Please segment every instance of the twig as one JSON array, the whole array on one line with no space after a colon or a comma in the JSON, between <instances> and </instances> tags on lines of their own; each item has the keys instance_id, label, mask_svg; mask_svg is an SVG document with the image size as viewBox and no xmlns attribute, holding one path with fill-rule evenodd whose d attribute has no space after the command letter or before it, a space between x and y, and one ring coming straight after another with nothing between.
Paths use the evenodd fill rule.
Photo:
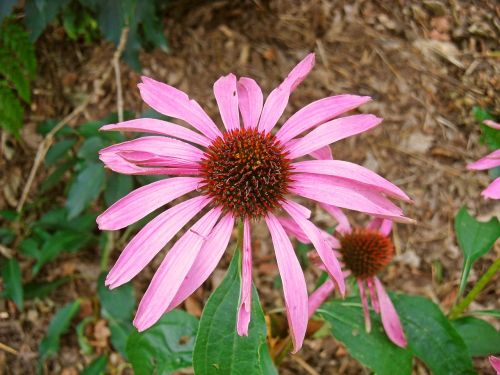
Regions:
<instances>
[{"instance_id":1,"label":"twig","mask_svg":"<svg viewBox=\"0 0 500 375\"><path fill-rule=\"evenodd\" d=\"M308 374L313 375L321 375L313 368L302 358L301 357L296 355L292 355L291 358L294 361L305 370Z\"/></svg>"},{"instance_id":2,"label":"twig","mask_svg":"<svg viewBox=\"0 0 500 375\"><path fill-rule=\"evenodd\" d=\"M7 345L0 342L0 350L3 350L7 352L15 355L19 355L19 352L15 349Z\"/></svg>"},{"instance_id":3,"label":"twig","mask_svg":"<svg viewBox=\"0 0 500 375\"><path fill-rule=\"evenodd\" d=\"M21 212L23 208L37 172L43 160L54 140L55 134L63 127L82 113L94 97L99 97L102 86L109 78L115 64L114 62L118 61L125 47L128 34L128 28L124 28L121 34L120 41L113 56L113 64L107 68L100 80L98 80L94 86L93 92L85 98L81 104L77 106L74 110L56 125L45 137L41 144L39 146L27 181L24 188L17 207L17 212Z\"/></svg>"}]
</instances>

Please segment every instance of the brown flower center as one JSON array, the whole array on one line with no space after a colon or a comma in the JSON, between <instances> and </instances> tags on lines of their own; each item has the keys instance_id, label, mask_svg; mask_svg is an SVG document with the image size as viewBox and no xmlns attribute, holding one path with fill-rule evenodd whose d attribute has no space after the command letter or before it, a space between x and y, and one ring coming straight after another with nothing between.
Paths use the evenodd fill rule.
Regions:
<instances>
[{"instance_id":1,"label":"brown flower center","mask_svg":"<svg viewBox=\"0 0 500 375\"><path fill-rule=\"evenodd\" d=\"M351 233L343 235L340 239L342 257L348 269L350 269L355 277L364 279L374 276L390 263L394 252L394 247L392 242L389 237L384 236L377 231L361 228L355 228Z\"/></svg>"},{"instance_id":2,"label":"brown flower center","mask_svg":"<svg viewBox=\"0 0 500 375\"><path fill-rule=\"evenodd\" d=\"M205 154L205 158L201 163L201 173L204 179L204 192L212 198L215 205L222 206L226 212L231 212L237 217L253 219L264 216L268 212L278 207L287 192L290 181L290 161L287 157L283 147L277 139L271 134L266 134L255 129L237 129L225 133L223 137L217 138L208 148Z\"/></svg>"}]
</instances>

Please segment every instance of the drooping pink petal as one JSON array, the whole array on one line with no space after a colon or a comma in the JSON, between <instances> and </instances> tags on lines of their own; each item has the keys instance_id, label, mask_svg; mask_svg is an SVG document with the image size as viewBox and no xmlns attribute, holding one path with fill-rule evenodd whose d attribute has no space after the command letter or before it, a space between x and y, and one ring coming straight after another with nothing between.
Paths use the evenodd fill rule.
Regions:
<instances>
[{"instance_id":1,"label":"drooping pink petal","mask_svg":"<svg viewBox=\"0 0 500 375\"><path fill-rule=\"evenodd\" d=\"M289 153L288 158L293 159L308 154L325 146L340 140L366 131L380 124L382 119L370 114L368 115L356 115L335 119L320 126L315 129L288 148Z\"/></svg>"},{"instance_id":2,"label":"drooping pink petal","mask_svg":"<svg viewBox=\"0 0 500 375\"><path fill-rule=\"evenodd\" d=\"M242 253L241 276L241 282L240 297L237 318L237 331L239 336L248 336L248 328L251 316L252 281L252 258L251 247L250 224L247 218L244 221L243 246Z\"/></svg>"},{"instance_id":3,"label":"drooping pink petal","mask_svg":"<svg viewBox=\"0 0 500 375\"><path fill-rule=\"evenodd\" d=\"M179 290L167 309L167 312L175 308L200 287L212 273L216 267L224 253L228 245L234 225L234 217L229 213L222 218L209 235L207 240L201 249Z\"/></svg>"},{"instance_id":4,"label":"drooping pink petal","mask_svg":"<svg viewBox=\"0 0 500 375\"><path fill-rule=\"evenodd\" d=\"M167 175L176 176L199 175L199 166L195 166L181 167L146 167L137 165L127 160L118 154L112 152L99 155L99 159L111 170L118 173L132 175Z\"/></svg>"},{"instance_id":5,"label":"drooping pink petal","mask_svg":"<svg viewBox=\"0 0 500 375\"><path fill-rule=\"evenodd\" d=\"M488 126L492 128L500 130L500 123L495 122L491 120L485 120L483 123Z\"/></svg>"},{"instance_id":6,"label":"drooping pink petal","mask_svg":"<svg viewBox=\"0 0 500 375\"><path fill-rule=\"evenodd\" d=\"M494 369L496 371L497 375L500 375L500 357L490 356L489 357L489 361L491 365Z\"/></svg>"},{"instance_id":7,"label":"drooping pink petal","mask_svg":"<svg viewBox=\"0 0 500 375\"><path fill-rule=\"evenodd\" d=\"M232 73L228 75L221 77L215 82L213 87L214 93L222 120L227 131L231 131L240 127L239 121L238 100L238 96L236 83L236 76Z\"/></svg>"},{"instance_id":8,"label":"drooping pink petal","mask_svg":"<svg viewBox=\"0 0 500 375\"><path fill-rule=\"evenodd\" d=\"M164 135L166 136L170 136L194 143L207 147L211 144L210 140L204 136L198 133L179 125L169 122L157 119L147 118L139 118L141 119L136 119L113 124L105 125L98 130L103 131L115 131L136 132L140 132Z\"/></svg>"},{"instance_id":9,"label":"drooping pink petal","mask_svg":"<svg viewBox=\"0 0 500 375\"><path fill-rule=\"evenodd\" d=\"M311 53L295 66L284 81L275 89L270 93L265 102L259 122L259 130L267 133L271 131L283 113L289 99L291 93L309 73L314 65L315 59L315 55Z\"/></svg>"},{"instance_id":10,"label":"drooping pink petal","mask_svg":"<svg viewBox=\"0 0 500 375\"><path fill-rule=\"evenodd\" d=\"M337 283L339 290L342 295L345 295L345 285L344 280L339 262L323 237L319 229L308 220L302 217L296 207L301 205L297 203L289 200L283 203L282 206L312 242L325 267L328 274Z\"/></svg>"},{"instance_id":11,"label":"drooping pink petal","mask_svg":"<svg viewBox=\"0 0 500 375\"><path fill-rule=\"evenodd\" d=\"M206 214L199 220L177 241L164 258L160 266L157 270L140 303L133 324L139 331L143 331L156 323L164 313L178 292L194 262L203 244L211 232L221 213L220 208L216 207Z\"/></svg>"},{"instance_id":12,"label":"drooping pink petal","mask_svg":"<svg viewBox=\"0 0 500 375\"><path fill-rule=\"evenodd\" d=\"M143 269L154 257L175 235L178 231L209 203L210 199L204 196L198 196L172 207L152 220L141 229L132 239L127 245L108 274L106 279L105 284L111 288L115 288L129 281Z\"/></svg>"},{"instance_id":13,"label":"drooping pink petal","mask_svg":"<svg viewBox=\"0 0 500 375\"><path fill-rule=\"evenodd\" d=\"M138 85L142 99L151 107L164 115L180 119L188 123L212 140L222 135L215 124L195 100L189 99L187 94L169 85L159 82L144 76L142 78L143 82Z\"/></svg>"},{"instance_id":14,"label":"drooping pink petal","mask_svg":"<svg viewBox=\"0 0 500 375\"><path fill-rule=\"evenodd\" d=\"M280 223L288 234L294 237L299 241L304 244L308 244L312 242L310 240L307 236L293 219L284 217L278 217L278 219Z\"/></svg>"},{"instance_id":15,"label":"drooping pink petal","mask_svg":"<svg viewBox=\"0 0 500 375\"><path fill-rule=\"evenodd\" d=\"M352 230L351 226L347 217L340 208L331 205L325 204L321 204L321 207L325 209L328 213L334 217L338 224L335 228L335 231L343 234L347 234L351 232Z\"/></svg>"},{"instance_id":16,"label":"drooping pink petal","mask_svg":"<svg viewBox=\"0 0 500 375\"><path fill-rule=\"evenodd\" d=\"M299 172L334 176L352 180L365 184L370 188L384 193L392 197L406 201L411 201L409 197L399 188L395 185L372 171L357 164L339 160L306 160L308 161L303 161L292 163L293 172L299 173Z\"/></svg>"},{"instance_id":17,"label":"drooping pink petal","mask_svg":"<svg viewBox=\"0 0 500 375\"><path fill-rule=\"evenodd\" d=\"M360 279L357 279L357 282L359 290L360 297L362 305L365 323L365 329L368 334L371 330L371 320L370 315L367 298L365 291L364 285L364 281Z\"/></svg>"},{"instance_id":18,"label":"drooping pink petal","mask_svg":"<svg viewBox=\"0 0 500 375\"><path fill-rule=\"evenodd\" d=\"M310 296L308 302L308 315L310 319L313 316L315 312L332 293L336 287L331 279L327 279L324 283L315 290Z\"/></svg>"},{"instance_id":19,"label":"drooping pink petal","mask_svg":"<svg viewBox=\"0 0 500 375\"><path fill-rule=\"evenodd\" d=\"M321 99L313 102L302 108L293 115L287 120L276 134L276 136L281 142L285 143L307 130L332 119L343 113L347 112L371 100L371 98L367 96L343 95L338 95Z\"/></svg>"},{"instance_id":20,"label":"drooping pink petal","mask_svg":"<svg viewBox=\"0 0 500 375\"><path fill-rule=\"evenodd\" d=\"M331 160L334 158L333 157L330 146L328 145L323 147L322 147L314 151L310 154L313 158L321 160Z\"/></svg>"},{"instance_id":21,"label":"drooping pink petal","mask_svg":"<svg viewBox=\"0 0 500 375\"><path fill-rule=\"evenodd\" d=\"M118 230L136 222L160 207L181 196L198 188L202 182L202 178L186 177L175 177L154 182L134 190L119 200L97 217L96 221L100 230Z\"/></svg>"},{"instance_id":22,"label":"drooping pink petal","mask_svg":"<svg viewBox=\"0 0 500 375\"><path fill-rule=\"evenodd\" d=\"M486 198L495 199L500 199L500 177L497 177L494 181L490 183L490 185L480 194Z\"/></svg>"},{"instance_id":23,"label":"drooping pink petal","mask_svg":"<svg viewBox=\"0 0 500 375\"><path fill-rule=\"evenodd\" d=\"M470 163L467 165L467 169L472 170L481 170L490 169L495 167L500 166L500 149L496 150L482 158L476 161L477 162Z\"/></svg>"},{"instance_id":24,"label":"drooping pink petal","mask_svg":"<svg viewBox=\"0 0 500 375\"><path fill-rule=\"evenodd\" d=\"M258 84L253 79L246 77L242 77L238 80L237 87L239 108L245 128L257 128L263 105L263 94Z\"/></svg>"},{"instance_id":25,"label":"drooping pink petal","mask_svg":"<svg viewBox=\"0 0 500 375\"><path fill-rule=\"evenodd\" d=\"M387 294L380 281L377 277L373 277L374 281L379 303L382 322L387 335L392 342L398 346L404 348L407 346L407 341L398 315L394 307L392 302Z\"/></svg>"},{"instance_id":26,"label":"drooping pink petal","mask_svg":"<svg viewBox=\"0 0 500 375\"><path fill-rule=\"evenodd\" d=\"M368 288L370 295L371 304L373 308L376 313L380 313L380 309L378 299L375 288L372 278L368 278L366 279L368 287Z\"/></svg>"},{"instance_id":27,"label":"drooping pink petal","mask_svg":"<svg viewBox=\"0 0 500 375\"><path fill-rule=\"evenodd\" d=\"M121 157L125 160L138 166L153 167L175 167L197 169L199 168L199 163L182 159L177 158L177 157L157 155L153 153L141 151L120 151L115 154Z\"/></svg>"},{"instance_id":28,"label":"drooping pink petal","mask_svg":"<svg viewBox=\"0 0 500 375\"><path fill-rule=\"evenodd\" d=\"M185 142L175 139L166 137L154 136L147 136L113 145L100 150L99 154L102 155L124 152L146 152L158 155L159 156L170 157L176 160L197 163L203 158L203 151Z\"/></svg>"},{"instance_id":29,"label":"drooping pink petal","mask_svg":"<svg viewBox=\"0 0 500 375\"><path fill-rule=\"evenodd\" d=\"M386 198L378 193L358 185L353 181L329 176L306 174L294 174L293 181L290 185L290 191L307 198L315 200L319 202L367 213L377 216L389 218L395 221L402 222L412 222L414 221L403 216L402 210Z\"/></svg>"},{"instance_id":30,"label":"drooping pink petal","mask_svg":"<svg viewBox=\"0 0 500 375\"><path fill-rule=\"evenodd\" d=\"M302 269L293 249L292 245L283 228L273 214L269 213L265 219L270 232L275 251L278 266L282 281L284 293L284 297L289 325L294 348L293 353L297 352L301 347L304 339L308 321L308 301L307 288Z\"/></svg>"}]
</instances>

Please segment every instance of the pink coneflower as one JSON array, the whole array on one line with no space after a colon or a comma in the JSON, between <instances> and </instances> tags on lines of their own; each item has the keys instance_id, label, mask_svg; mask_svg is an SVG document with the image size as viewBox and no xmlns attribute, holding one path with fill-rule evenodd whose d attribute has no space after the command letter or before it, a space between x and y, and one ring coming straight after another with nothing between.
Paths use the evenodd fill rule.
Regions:
<instances>
[{"instance_id":1,"label":"pink coneflower","mask_svg":"<svg viewBox=\"0 0 500 375\"><path fill-rule=\"evenodd\" d=\"M498 357L493 356L489 356L489 361L491 365L494 369L496 371L497 375L500 375L500 358Z\"/></svg>"},{"instance_id":2,"label":"pink coneflower","mask_svg":"<svg viewBox=\"0 0 500 375\"><path fill-rule=\"evenodd\" d=\"M471 163L467 165L467 169L472 170L482 170L494 168L500 166L500 150L496 150L491 153L475 162ZM481 194L486 198L496 199L500 199L500 177L496 177L490 184ZM490 120L485 120L484 124L492 128L500 130L500 124L494 122Z\"/></svg>"},{"instance_id":3,"label":"pink coneflower","mask_svg":"<svg viewBox=\"0 0 500 375\"><path fill-rule=\"evenodd\" d=\"M101 149L100 158L113 171L128 174L178 175L139 188L117 202L97 218L101 230L117 230L128 226L175 199L193 191L198 195L164 211L143 227L125 248L106 278L106 285L115 288L129 281L143 269L164 246L194 217L207 209L170 249L155 274L139 305L134 324L140 332L150 327L166 312L179 305L205 281L215 268L228 244L236 220L243 223L242 276L237 328L239 335L247 335L251 305L251 252L250 225L252 220L264 219L270 232L283 285L285 302L295 350L301 347L308 320L308 298L305 279L291 243L275 214L283 209L301 229L314 245L327 271L343 292L345 286L338 261L329 249L316 226L309 221L310 210L288 198L291 193L318 201L401 221L408 220L386 196L407 201L407 195L394 185L376 174L357 165L342 161L326 160L293 161L310 154L316 157L329 156L329 144L376 127L382 120L372 115L355 115L332 120L336 116L353 109L368 101L369 97L346 95L328 97L311 103L291 116L275 134L271 133L287 104L290 94L312 69L315 58L311 53L293 69L288 76L264 101L261 90L255 81L246 77L238 79L232 74L220 78L214 85L214 93L225 129L222 133L197 102L178 89L144 76L139 86L142 98L150 106L162 114L185 121L199 132L190 130L181 125L154 119L140 119L104 126L102 130L136 131L161 135L143 137ZM243 123L240 127L240 113Z\"/></svg>"},{"instance_id":4,"label":"pink coneflower","mask_svg":"<svg viewBox=\"0 0 500 375\"><path fill-rule=\"evenodd\" d=\"M365 326L367 331L371 331L371 322L368 303L370 297L372 307L376 313L380 313L384 328L390 340L399 347L406 347L407 343L403 329L396 311L382 284L376 275L392 261L394 250L393 243L389 237L392 227L392 220L376 218L365 228L352 228L347 218L339 208L331 206L322 205L337 221L335 238L323 231L323 236L328 239L329 244L341 254L346 276L351 274L356 278L358 286L365 319ZM317 308L331 295L336 287L330 279L323 283L309 298L309 316L313 315ZM288 224L286 227L288 232L303 242L308 242L299 227L285 219Z\"/></svg>"}]
</instances>

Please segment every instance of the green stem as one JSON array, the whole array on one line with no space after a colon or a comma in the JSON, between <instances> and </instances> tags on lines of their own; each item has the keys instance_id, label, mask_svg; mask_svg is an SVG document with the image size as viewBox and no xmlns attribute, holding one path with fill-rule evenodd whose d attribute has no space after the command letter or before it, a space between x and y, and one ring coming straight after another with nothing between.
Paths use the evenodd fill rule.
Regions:
<instances>
[{"instance_id":1,"label":"green stem","mask_svg":"<svg viewBox=\"0 0 500 375\"><path fill-rule=\"evenodd\" d=\"M290 335L289 335L285 338L286 342L283 348L278 354L275 358L274 361L276 367L279 367L284 360L291 351L293 347L292 341Z\"/></svg>"},{"instance_id":2,"label":"green stem","mask_svg":"<svg viewBox=\"0 0 500 375\"><path fill-rule=\"evenodd\" d=\"M114 232L108 232L107 235L107 240L102 253L101 257L100 266L101 272L105 272L108 270L109 264L109 258L112 248L113 250L114 244Z\"/></svg>"},{"instance_id":3,"label":"green stem","mask_svg":"<svg viewBox=\"0 0 500 375\"><path fill-rule=\"evenodd\" d=\"M463 312L477 296L484 288L500 268L500 256L488 269L478 281L473 288L465 297L460 303L453 308L449 315L449 319L455 319L459 317Z\"/></svg>"}]
</instances>

